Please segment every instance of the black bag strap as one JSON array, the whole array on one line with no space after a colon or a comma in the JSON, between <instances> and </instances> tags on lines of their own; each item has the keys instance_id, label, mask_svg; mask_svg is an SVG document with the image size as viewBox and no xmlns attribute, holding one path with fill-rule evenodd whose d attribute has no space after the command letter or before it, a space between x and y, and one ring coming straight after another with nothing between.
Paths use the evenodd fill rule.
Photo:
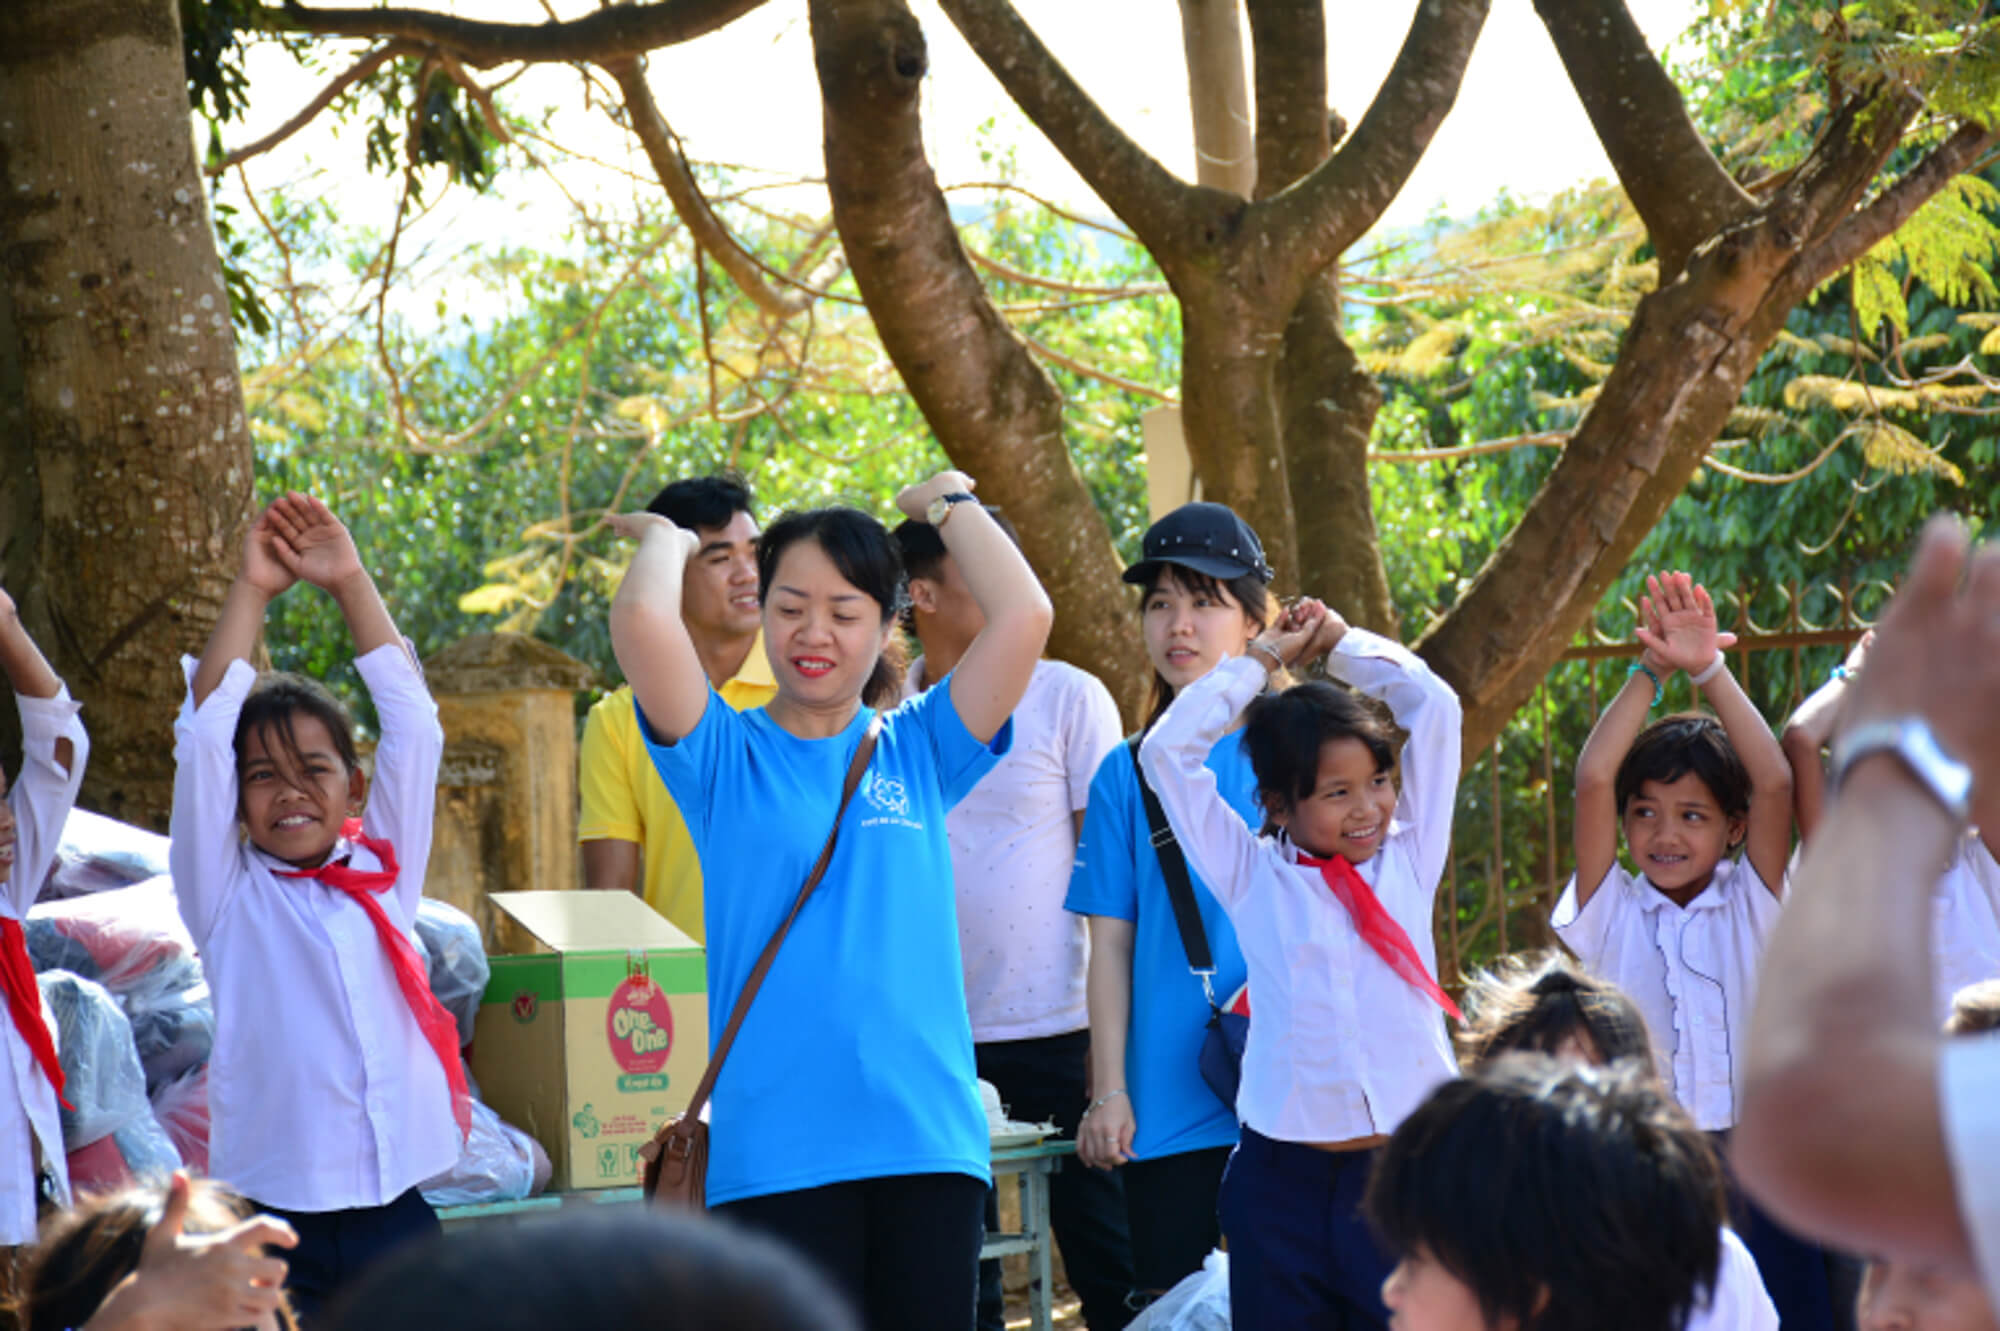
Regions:
<instances>
[{"instance_id":1,"label":"black bag strap","mask_svg":"<svg viewBox=\"0 0 2000 1331\"><path fill-rule=\"evenodd\" d=\"M1200 977L1211 1008L1217 1008L1212 982L1214 963L1196 900L1187 861L1158 798L1148 782L1138 759L1144 731L1127 738L1125 745L1133 763L1150 833L1149 840L1158 858L1190 971Z\"/></svg>"}]
</instances>

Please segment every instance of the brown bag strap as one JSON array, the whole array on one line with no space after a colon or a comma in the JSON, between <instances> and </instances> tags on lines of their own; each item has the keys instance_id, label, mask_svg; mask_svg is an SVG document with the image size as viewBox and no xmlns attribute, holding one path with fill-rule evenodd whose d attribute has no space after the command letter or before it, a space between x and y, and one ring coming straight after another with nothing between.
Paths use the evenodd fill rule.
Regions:
<instances>
[{"instance_id":1,"label":"brown bag strap","mask_svg":"<svg viewBox=\"0 0 2000 1331\"><path fill-rule=\"evenodd\" d=\"M791 908L770 939L741 990L727 1025L709 1060L706 1069L680 1118L686 1123L696 1120L712 1092L713 1086L749 1008L792 925L824 875L834 852L842 818L869 765L883 723L881 712L873 713L848 769L833 825L819 856Z\"/></svg>"}]
</instances>

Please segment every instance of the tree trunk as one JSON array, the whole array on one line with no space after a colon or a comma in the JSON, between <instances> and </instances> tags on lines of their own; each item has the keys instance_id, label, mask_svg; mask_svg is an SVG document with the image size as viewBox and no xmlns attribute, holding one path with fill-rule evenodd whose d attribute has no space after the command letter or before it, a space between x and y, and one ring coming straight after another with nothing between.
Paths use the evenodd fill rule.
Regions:
<instances>
[{"instance_id":1,"label":"tree trunk","mask_svg":"<svg viewBox=\"0 0 2000 1331\"><path fill-rule=\"evenodd\" d=\"M1301 589L1329 601L1351 622L1394 637L1397 621L1382 561L1369 484L1367 448L1383 394L1343 336L1340 292L1331 266L1306 286L1287 323L1277 381L1286 465L1293 504ZM1332 154L1336 135L1328 102L1324 0L1253 0L1250 11L1257 86L1257 198L1268 198L1309 175Z\"/></svg>"},{"instance_id":2,"label":"tree trunk","mask_svg":"<svg viewBox=\"0 0 2000 1331\"><path fill-rule=\"evenodd\" d=\"M1286 463L1294 509L1301 589L1334 605L1351 623L1394 637L1397 631L1396 613L1384 567L1372 504L1367 457L1372 427L1383 398L1379 387L1343 337L1337 285L1330 271L1312 284L1295 309L1286 331L1278 378Z\"/></svg>"},{"instance_id":3,"label":"tree trunk","mask_svg":"<svg viewBox=\"0 0 2000 1331\"><path fill-rule=\"evenodd\" d=\"M1149 676L1132 597L1126 593L1109 531L1065 446L1060 393L990 301L967 256L924 152L918 95L928 58L921 28L903 0L812 0L810 11L816 63L823 95L827 183L845 254L889 355L949 457L980 483L980 498L1003 508L1015 522L1027 554L1060 610L1051 636L1050 653L1100 677L1130 722L1137 718Z\"/></svg>"},{"instance_id":4,"label":"tree trunk","mask_svg":"<svg viewBox=\"0 0 2000 1331\"><path fill-rule=\"evenodd\" d=\"M1238 296L1237 283L1226 277L1198 292L1177 288L1183 314L1183 419L1191 457L1206 499L1229 506L1257 531L1276 576L1272 588L1282 596L1298 591L1300 573L1290 478L1287 474L1277 391L1277 369L1284 334L1262 326L1258 309Z\"/></svg>"},{"instance_id":5,"label":"tree trunk","mask_svg":"<svg viewBox=\"0 0 2000 1331\"><path fill-rule=\"evenodd\" d=\"M30 629L85 708L94 743L82 799L92 808L143 824L163 827L172 799L171 722L184 691L177 658L200 649L227 587L252 499L252 462L226 296L193 150L177 5L171 0L76 4L75 0L12 0L0 8L0 248L22 376L23 421L0 441L8 486L19 490L5 514L4 574Z\"/></svg>"}]
</instances>

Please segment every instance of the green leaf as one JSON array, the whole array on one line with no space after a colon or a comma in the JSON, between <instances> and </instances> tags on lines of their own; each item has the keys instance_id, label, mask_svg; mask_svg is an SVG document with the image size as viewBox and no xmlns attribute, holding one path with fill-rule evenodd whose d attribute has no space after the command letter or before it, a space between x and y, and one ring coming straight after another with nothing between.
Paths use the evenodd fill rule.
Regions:
<instances>
[{"instance_id":1,"label":"green leaf","mask_svg":"<svg viewBox=\"0 0 2000 1331\"><path fill-rule=\"evenodd\" d=\"M1857 321L1863 337L1872 338L1885 318L1895 326L1900 334L1907 335L1909 330L1909 316L1907 304L1893 272L1883 257L1883 250L1896 246L1893 237L1856 261L1852 268L1852 297Z\"/></svg>"}]
</instances>

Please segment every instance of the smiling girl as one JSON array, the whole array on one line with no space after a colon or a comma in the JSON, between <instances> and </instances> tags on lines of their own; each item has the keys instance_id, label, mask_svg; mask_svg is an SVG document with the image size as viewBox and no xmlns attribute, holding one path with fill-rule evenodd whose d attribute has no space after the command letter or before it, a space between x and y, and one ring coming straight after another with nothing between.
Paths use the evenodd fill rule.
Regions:
<instances>
[{"instance_id":1,"label":"smiling girl","mask_svg":"<svg viewBox=\"0 0 2000 1331\"><path fill-rule=\"evenodd\" d=\"M1553 930L1587 967L1628 994L1645 1018L1662 1078L1688 1113L1725 1148L1741 1099L1741 1074L1757 971L1779 908L1792 827L1792 773L1778 740L1728 668L1724 652L1735 637L1718 631L1712 599L1686 572L1649 576L1636 637L1644 649L1625 686L1600 717L1577 761L1574 827L1576 870L1552 913ZM1794 1331L1834 1326L1838 1298L1826 1251L1789 1233L1740 1196L1734 1224L1753 1254L1783 1324ZM1684 671L1715 712L1671 715L1645 726L1647 713L1675 671ZM1621 831L1636 873L1617 860Z\"/></svg>"},{"instance_id":2,"label":"smiling girl","mask_svg":"<svg viewBox=\"0 0 2000 1331\"><path fill-rule=\"evenodd\" d=\"M1377 1149L1426 1095L1455 1072L1440 1013L1459 1014L1436 980L1431 908L1447 856L1459 765L1461 711L1456 694L1401 644L1349 625L1310 599L1294 606L1238 659L1225 661L1178 695L1141 747L1141 761L1185 853L1227 910L1248 965L1254 1008L1236 1107L1243 1129L1222 1183L1219 1218L1230 1245L1231 1324L1241 1331L1381 1327L1387 1321L1380 1288L1392 1265L1362 1218L1361 1203ZM1221 796L1203 756L1239 719L1256 782L1261 833ZM1272 675L1323 656L1330 677L1267 694ZM1369 699L1385 704L1408 737L1399 754L1394 729Z\"/></svg>"},{"instance_id":3,"label":"smiling girl","mask_svg":"<svg viewBox=\"0 0 2000 1331\"><path fill-rule=\"evenodd\" d=\"M286 1286L303 1319L367 1265L438 1226L417 1185L456 1163L471 1114L455 1022L434 999L411 936L430 850L442 729L412 650L397 630L346 529L322 501L290 493L267 507L246 538L242 565L200 661L184 660L190 692L175 726L176 764L170 858L180 911L201 953L217 1014L210 1066L211 1172L298 1231ZM257 672L249 662L269 602L301 580L327 592L342 611L382 727L370 788L343 708L317 682L297 675Z\"/></svg>"},{"instance_id":4,"label":"smiling girl","mask_svg":"<svg viewBox=\"0 0 2000 1331\"><path fill-rule=\"evenodd\" d=\"M1212 1092L1197 1068L1210 1008L1201 980L1191 973L1143 804L1135 756L1122 745L1103 759L1092 782L1065 908L1088 917L1090 948L1087 973L1092 1101L1079 1129L1078 1158L1093 1168L1123 1167L1138 1302L1150 1301L1199 1267L1221 1238L1215 1203L1223 1170L1239 1132L1234 1108ZM1154 676L1154 720L1175 696L1223 660L1239 656L1276 614L1267 586L1272 575L1255 532L1224 506L1198 502L1170 512L1145 533L1141 558L1123 577L1142 588L1142 630ZM1234 993L1248 975L1228 917L1194 865L1191 885L1215 968L1210 984L1218 998ZM1219 737L1202 756L1231 806L1254 817L1256 783L1236 732Z\"/></svg>"},{"instance_id":5,"label":"smiling girl","mask_svg":"<svg viewBox=\"0 0 2000 1331\"><path fill-rule=\"evenodd\" d=\"M715 1087L706 1198L713 1209L793 1243L847 1291L872 1331L970 1331L990 1155L964 992L945 815L1008 749L1008 718L1031 680L1053 613L1025 559L972 496L970 478L948 471L899 495L901 510L936 527L986 620L946 680L888 713L821 884L801 911L756 994ZM759 955L797 896L836 816L843 777L871 722L864 695L895 672L885 658L903 598L903 572L893 540L878 521L855 510L832 508L784 515L761 535L757 558L765 640L778 691L768 704L737 714L711 688L679 612L683 562L695 550L693 536L653 513L614 520L639 545L611 609L612 644L636 696L641 734L692 835L703 870L710 1012L730 1013Z\"/></svg>"}]
</instances>

